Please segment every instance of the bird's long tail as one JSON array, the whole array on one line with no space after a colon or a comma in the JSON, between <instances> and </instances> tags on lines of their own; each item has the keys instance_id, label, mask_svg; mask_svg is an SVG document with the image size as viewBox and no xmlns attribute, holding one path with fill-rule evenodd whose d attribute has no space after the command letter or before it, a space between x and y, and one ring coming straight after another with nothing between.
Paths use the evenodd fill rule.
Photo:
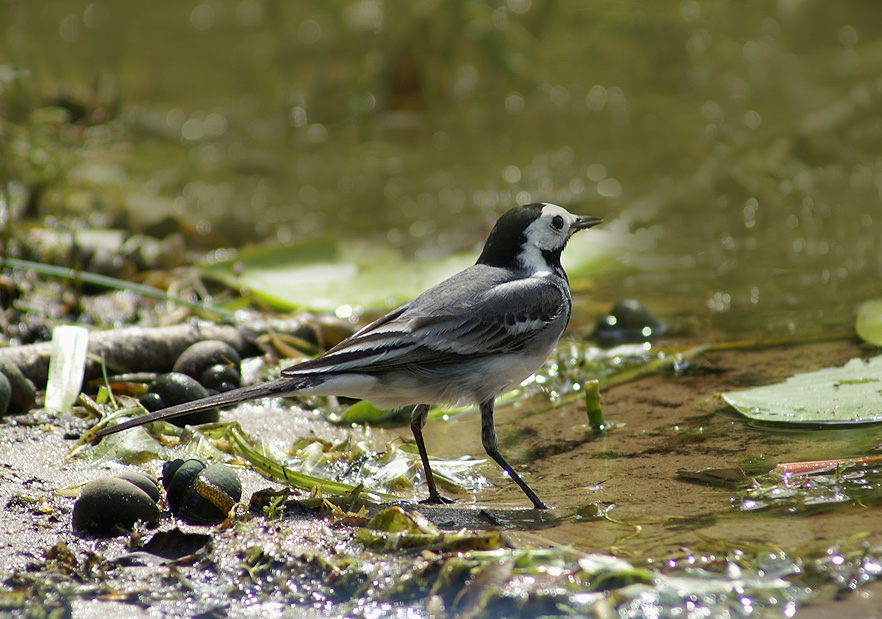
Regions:
<instances>
[{"instance_id":1,"label":"bird's long tail","mask_svg":"<svg viewBox=\"0 0 882 619\"><path fill-rule=\"evenodd\" d=\"M94 436L101 437L134 427L140 426L150 422L167 419L216 407L268 397L278 397L294 393L305 387L303 379L285 378L280 378L271 381L236 389L155 411L98 431Z\"/></svg>"}]
</instances>

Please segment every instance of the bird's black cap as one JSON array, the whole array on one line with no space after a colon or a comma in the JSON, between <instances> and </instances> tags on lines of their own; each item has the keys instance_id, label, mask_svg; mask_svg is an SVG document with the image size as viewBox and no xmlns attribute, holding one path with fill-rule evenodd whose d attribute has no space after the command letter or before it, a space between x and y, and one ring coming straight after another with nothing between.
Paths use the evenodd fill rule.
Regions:
<instances>
[{"instance_id":1,"label":"bird's black cap","mask_svg":"<svg viewBox=\"0 0 882 619\"><path fill-rule=\"evenodd\" d=\"M502 215L497 221L488 237L477 263L492 266L505 267L515 264L516 258L526 240L525 231L528 226L540 216L542 208L546 206L542 202L514 207Z\"/></svg>"}]
</instances>

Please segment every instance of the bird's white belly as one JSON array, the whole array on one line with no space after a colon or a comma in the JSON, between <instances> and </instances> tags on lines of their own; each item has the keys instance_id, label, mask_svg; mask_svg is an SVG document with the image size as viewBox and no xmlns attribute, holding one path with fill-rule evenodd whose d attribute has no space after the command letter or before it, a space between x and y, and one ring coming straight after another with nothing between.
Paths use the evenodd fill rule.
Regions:
<instances>
[{"instance_id":1,"label":"bird's white belly","mask_svg":"<svg viewBox=\"0 0 882 619\"><path fill-rule=\"evenodd\" d=\"M540 354L509 354L467 361L457 366L445 366L435 369L412 369L396 371L377 376L359 373L351 373L331 375L322 383L302 390L301 394L331 395L367 400L382 408L395 408L418 404L442 404L455 405L478 404L520 384L537 370L549 355L543 350Z\"/></svg>"}]
</instances>

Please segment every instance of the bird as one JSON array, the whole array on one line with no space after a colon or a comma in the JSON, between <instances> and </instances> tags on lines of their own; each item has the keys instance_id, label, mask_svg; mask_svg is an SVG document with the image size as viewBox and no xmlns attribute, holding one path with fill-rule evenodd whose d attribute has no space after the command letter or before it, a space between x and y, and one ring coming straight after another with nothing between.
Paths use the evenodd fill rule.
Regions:
<instances>
[{"instance_id":1,"label":"bird","mask_svg":"<svg viewBox=\"0 0 882 619\"><path fill-rule=\"evenodd\" d=\"M430 404L477 405L481 414L481 438L484 449L526 495L537 510L549 508L502 457L494 422L495 397L528 379L551 355L567 326L573 306L568 279L559 259L573 233L598 225L603 220L593 216L576 216L556 204L535 203L513 207L497 219L475 263L364 327L323 354L283 369L279 378L155 411L97 431L96 438L148 423L211 408L263 398L297 395L330 395L367 400L380 407L392 409L413 406L409 421L425 474L429 497L420 502L432 504L453 503L439 493L433 476L423 436Z\"/></svg>"}]
</instances>

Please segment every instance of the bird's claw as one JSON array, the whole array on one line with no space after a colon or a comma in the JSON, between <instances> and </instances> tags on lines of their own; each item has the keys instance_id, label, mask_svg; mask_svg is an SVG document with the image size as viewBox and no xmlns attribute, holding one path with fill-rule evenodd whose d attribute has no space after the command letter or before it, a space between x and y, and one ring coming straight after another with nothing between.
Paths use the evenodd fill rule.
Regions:
<instances>
[{"instance_id":1,"label":"bird's claw","mask_svg":"<svg viewBox=\"0 0 882 619\"><path fill-rule=\"evenodd\" d=\"M447 498L439 494L435 493L430 495L429 497L418 502L419 504L436 505L448 505L456 502L452 499Z\"/></svg>"}]
</instances>

